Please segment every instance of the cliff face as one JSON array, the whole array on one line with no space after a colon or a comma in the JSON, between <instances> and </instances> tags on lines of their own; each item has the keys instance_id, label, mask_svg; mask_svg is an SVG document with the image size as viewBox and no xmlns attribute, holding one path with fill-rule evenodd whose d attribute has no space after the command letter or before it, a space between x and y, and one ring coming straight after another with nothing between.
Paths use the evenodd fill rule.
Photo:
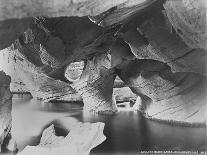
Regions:
<instances>
[{"instance_id":1,"label":"cliff face","mask_svg":"<svg viewBox=\"0 0 207 155\"><path fill-rule=\"evenodd\" d=\"M12 118L11 116L12 106L12 95L10 91L10 86L11 78L8 76L2 71L0 71L0 153L2 148L2 147L5 142L5 138L8 137L9 133L11 129L11 122Z\"/></svg>"},{"instance_id":2,"label":"cliff face","mask_svg":"<svg viewBox=\"0 0 207 155\"><path fill-rule=\"evenodd\" d=\"M2 3L0 11L1 13L0 19L3 23L11 18L22 18L23 21L26 17L35 16L27 30L13 43L13 48L24 57L24 59L34 66L37 76L41 75L42 79L46 79L43 86L52 81L70 84L83 98L85 109L98 112L108 111L115 112L116 108L113 96L114 77L118 75L133 92L141 97L140 110L148 116L157 119L183 122L190 123L200 123L205 124L206 118L206 57L207 59L206 50L206 4L205 0L198 1L188 0L182 0L178 1L170 0L165 1L161 0L150 0L136 1L132 0L110 1L89 0L71 1L43 1L33 4L33 1L27 1L22 0L17 3L9 0ZM73 77L69 70L69 65L74 62L82 62L86 65L79 72L77 77ZM22 79L26 79L27 83L33 79L34 73L29 79L30 71L26 69ZM6 4L11 4L10 7L17 8L14 14L12 9L8 8ZM46 91L38 88L40 92L48 92ZM7 40L4 45L11 43ZM26 11L22 13L22 6ZM18 60L18 53L14 60ZM106 55L110 57L105 59Z\"/></svg>"}]
</instances>

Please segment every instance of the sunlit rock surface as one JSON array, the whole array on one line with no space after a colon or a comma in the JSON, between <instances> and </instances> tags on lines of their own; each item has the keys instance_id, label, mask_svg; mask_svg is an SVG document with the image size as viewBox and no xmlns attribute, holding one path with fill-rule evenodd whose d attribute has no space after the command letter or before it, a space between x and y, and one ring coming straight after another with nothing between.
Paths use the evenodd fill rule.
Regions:
<instances>
[{"instance_id":1,"label":"sunlit rock surface","mask_svg":"<svg viewBox=\"0 0 207 155\"><path fill-rule=\"evenodd\" d=\"M56 154L66 155L70 154L75 155L88 155L92 149L103 142L106 138L103 133L104 127L105 124L100 122L94 123L83 123L79 122L74 125L66 137L60 136L56 136L55 133L54 125L49 126L48 128L44 130L40 141L40 144L36 146L28 146L21 152L17 154L19 155L58 155Z\"/></svg>"},{"instance_id":2,"label":"sunlit rock surface","mask_svg":"<svg viewBox=\"0 0 207 155\"><path fill-rule=\"evenodd\" d=\"M2 146L11 129L11 124L12 116L11 118L12 104L12 94L11 94L9 86L10 86L11 78L8 76L2 71L0 71L0 151L1 153Z\"/></svg>"}]
</instances>

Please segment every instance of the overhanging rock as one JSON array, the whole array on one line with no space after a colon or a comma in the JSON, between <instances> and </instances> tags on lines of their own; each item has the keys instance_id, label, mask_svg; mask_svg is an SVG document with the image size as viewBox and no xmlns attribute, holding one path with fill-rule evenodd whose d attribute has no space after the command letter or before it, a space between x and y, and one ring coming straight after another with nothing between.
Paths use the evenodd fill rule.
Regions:
<instances>
[{"instance_id":1,"label":"overhanging rock","mask_svg":"<svg viewBox=\"0 0 207 155\"><path fill-rule=\"evenodd\" d=\"M205 125L207 120L206 111L206 104L207 96L206 98L207 88L207 81L206 77L198 74L192 73L172 73L169 66L163 63L153 60L135 60L126 62L120 66L119 71L119 75L122 80L127 83L134 93L140 96L142 100L140 105L139 110L143 112L148 118L170 122L183 124L183 123L195 125Z\"/></svg>"}]
</instances>

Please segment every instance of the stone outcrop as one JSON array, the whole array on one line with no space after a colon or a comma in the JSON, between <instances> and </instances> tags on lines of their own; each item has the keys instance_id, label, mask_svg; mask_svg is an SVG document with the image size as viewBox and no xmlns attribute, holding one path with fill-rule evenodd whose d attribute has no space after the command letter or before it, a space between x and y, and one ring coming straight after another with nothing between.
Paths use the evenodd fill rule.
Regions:
<instances>
[{"instance_id":1,"label":"stone outcrop","mask_svg":"<svg viewBox=\"0 0 207 155\"><path fill-rule=\"evenodd\" d=\"M96 57L95 56L92 60L88 60L85 66L81 76L79 80L73 82L71 86L82 96L84 104L84 110L97 113L113 113L117 112L116 102L113 93L113 88L115 77L114 70L109 68L111 64L110 62L107 54L103 55L100 55ZM69 76L68 79L72 79ZM67 74L66 77L67 79Z\"/></svg>"},{"instance_id":2,"label":"stone outcrop","mask_svg":"<svg viewBox=\"0 0 207 155\"><path fill-rule=\"evenodd\" d=\"M13 52L7 48L8 49L1 50L0 55L0 69L4 70L5 73L11 77L11 80L10 89L12 93L24 93L29 92L26 88L24 83L23 82L19 77L17 73L16 73L12 62L14 61Z\"/></svg>"},{"instance_id":3,"label":"stone outcrop","mask_svg":"<svg viewBox=\"0 0 207 155\"><path fill-rule=\"evenodd\" d=\"M55 129L53 124L43 131L43 132L39 145L35 146L28 146L21 152L17 154L20 155L29 155L27 154L44 155L49 154L54 155L58 154L65 155L69 154L78 155L89 155L90 151L95 147L103 142L106 138L103 133L104 126L105 124L100 122L94 123L83 123L79 122L72 127L70 131L66 137L60 136L56 136L55 133Z\"/></svg>"},{"instance_id":4,"label":"stone outcrop","mask_svg":"<svg viewBox=\"0 0 207 155\"><path fill-rule=\"evenodd\" d=\"M1 149L5 149L6 148L2 148L6 138L9 137L10 132L11 128L11 123L12 119L11 115L12 107L12 95L10 91L10 86L11 78L8 76L2 71L0 71L0 151L1 153Z\"/></svg>"},{"instance_id":5,"label":"stone outcrop","mask_svg":"<svg viewBox=\"0 0 207 155\"><path fill-rule=\"evenodd\" d=\"M174 121L183 123L196 124L205 124L207 119L206 114L206 94L207 92L206 77L193 73L173 73L167 65L158 61L152 60L135 60L126 62L119 66L118 72L121 79L127 83L134 93L140 96L142 100L139 106L139 110L143 112L148 117L153 119L170 121Z\"/></svg>"}]
</instances>

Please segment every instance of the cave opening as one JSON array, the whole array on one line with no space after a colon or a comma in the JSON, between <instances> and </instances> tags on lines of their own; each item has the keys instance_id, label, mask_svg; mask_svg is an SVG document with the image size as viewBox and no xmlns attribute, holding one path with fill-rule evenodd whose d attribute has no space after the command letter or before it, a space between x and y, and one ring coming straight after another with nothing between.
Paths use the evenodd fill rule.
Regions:
<instances>
[{"instance_id":1,"label":"cave opening","mask_svg":"<svg viewBox=\"0 0 207 155\"><path fill-rule=\"evenodd\" d=\"M133 154L151 151L188 151L192 153L207 152L207 135L206 131L207 115L207 105L206 53L207 47L206 11L207 7L205 0L196 1L190 0L145 0L135 1L129 0L113 1L107 0L103 2L86 0L72 1L62 1L54 0L49 3L44 1L36 1L26 2L25 0L15 3L10 0L3 0L0 9L0 71L0 93L0 152L17 154L22 155L30 153L39 154L50 153L57 154L57 152L77 154Z\"/></svg>"}]
</instances>

